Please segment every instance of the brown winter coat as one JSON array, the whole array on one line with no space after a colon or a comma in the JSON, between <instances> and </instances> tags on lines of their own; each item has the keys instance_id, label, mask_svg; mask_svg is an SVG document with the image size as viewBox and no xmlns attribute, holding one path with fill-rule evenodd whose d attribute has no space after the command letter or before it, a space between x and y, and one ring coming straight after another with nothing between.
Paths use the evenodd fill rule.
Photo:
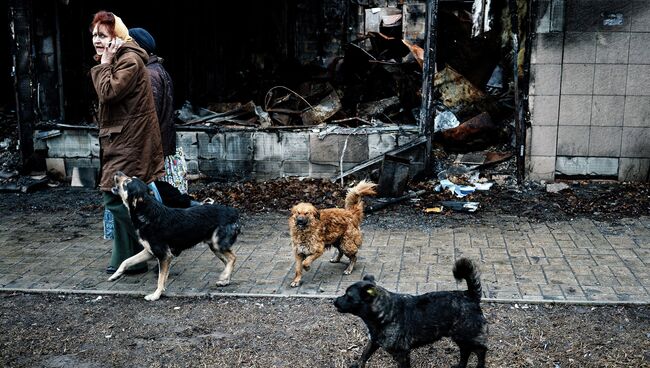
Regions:
<instances>
[{"instance_id":1,"label":"brown winter coat","mask_svg":"<svg viewBox=\"0 0 650 368\"><path fill-rule=\"evenodd\" d=\"M111 64L100 64L91 69L92 80L99 99L99 137L101 152L101 162L102 170L99 188L103 191L110 191L113 185L113 175L119 170L130 176L137 176L148 184L164 174L164 167L161 138L150 82L145 66L148 59L147 53L130 40L119 48Z\"/></svg>"}]
</instances>

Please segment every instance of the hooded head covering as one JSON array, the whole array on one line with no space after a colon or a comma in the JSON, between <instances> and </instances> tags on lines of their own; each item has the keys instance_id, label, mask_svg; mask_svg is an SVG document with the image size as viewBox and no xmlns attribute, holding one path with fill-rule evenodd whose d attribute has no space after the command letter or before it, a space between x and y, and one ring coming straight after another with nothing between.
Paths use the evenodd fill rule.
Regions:
<instances>
[{"instance_id":1,"label":"hooded head covering","mask_svg":"<svg viewBox=\"0 0 650 368\"><path fill-rule=\"evenodd\" d=\"M151 34L146 30L142 28L131 28L128 32L141 48L143 48L148 54L152 54L155 52L156 46L155 40Z\"/></svg>"},{"instance_id":2,"label":"hooded head covering","mask_svg":"<svg viewBox=\"0 0 650 368\"><path fill-rule=\"evenodd\" d=\"M132 40L131 35L130 37L128 29L126 26L123 22L120 17L113 13L114 19L115 17L115 22L114 31L116 36L122 39L126 42Z\"/></svg>"}]
</instances>

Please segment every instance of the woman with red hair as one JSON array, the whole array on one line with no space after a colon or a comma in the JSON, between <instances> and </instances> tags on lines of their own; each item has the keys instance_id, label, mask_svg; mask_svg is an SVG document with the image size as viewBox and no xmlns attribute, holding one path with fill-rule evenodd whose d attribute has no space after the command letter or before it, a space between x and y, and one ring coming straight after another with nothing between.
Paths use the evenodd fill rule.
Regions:
<instances>
[{"instance_id":1,"label":"woman with red hair","mask_svg":"<svg viewBox=\"0 0 650 368\"><path fill-rule=\"evenodd\" d=\"M149 77L145 66L148 60L148 54L129 37L128 29L119 17L110 12L101 11L96 13L90 26L93 44L96 52L95 59L101 63L93 67L90 74L99 100L99 133L101 170L100 189L103 193L104 206L112 213L114 220L114 241L110 264L107 269L107 273L113 273L124 260L142 251L127 209L123 204L121 198L111 192L114 174L119 170L129 176L136 176L149 184L165 174L161 138ZM147 264L142 264L141 268L131 269L131 273L147 272Z\"/></svg>"}]
</instances>

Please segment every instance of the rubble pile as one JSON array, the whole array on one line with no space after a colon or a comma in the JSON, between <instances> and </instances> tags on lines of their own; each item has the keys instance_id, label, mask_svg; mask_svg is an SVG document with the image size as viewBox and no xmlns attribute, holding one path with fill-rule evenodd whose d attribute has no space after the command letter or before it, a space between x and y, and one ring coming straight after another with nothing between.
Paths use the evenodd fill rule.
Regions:
<instances>
[{"instance_id":1,"label":"rubble pile","mask_svg":"<svg viewBox=\"0 0 650 368\"><path fill-rule=\"evenodd\" d=\"M420 124L420 109L422 102L422 82L424 50L416 44L408 41L400 32L392 32L401 27L402 14L384 14L381 22L382 26L342 45L342 55L323 60L321 65L294 65L292 73L260 77L266 84L271 83L263 94L259 90L248 94L260 96L257 101L215 102L198 107L188 100L177 113L178 124L187 127L220 128L260 128L264 129L295 128L331 124L347 127ZM505 143L510 143L513 129L513 93L509 75L501 64L509 62L502 48L498 30L487 32L479 37L473 35L472 20L467 11L444 10L440 15L441 34L438 41L437 71L434 82L436 113L435 141L451 152L467 152ZM232 90L231 96L245 95ZM271 70L283 70L287 67L279 66Z\"/></svg>"},{"instance_id":2,"label":"rubble pile","mask_svg":"<svg viewBox=\"0 0 650 368\"><path fill-rule=\"evenodd\" d=\"M5 188L14 189L18 190L23 187L29 184L28 179L19 177L18 172L21 164L20 159L20 154L18 144L18 132L15 111L2 110L0 113L0 192Z\"/></svg>"},{"instance_id":3,"label":"rubble pile","mask_svg":"<svg viewBox=\"0 0 650 368\"><path fill-rule=\"evenodd\" d=\"M279 77L276 85L269 88L259 105L253 101L229 103L211 103L206 107L198 107L187 101L177 114L180 125L189 126L254 127L258 128L281 127L301 127L328 124L347 126L393 124L416 124L420 96L422 64L422 49L405 41L375 32L371 32L366 36L345 45L344 56L335 58L325 68L301 67L303 71L296 73L304 78L291 84Z\"/></svg>"},{"instance_id":4,"label":"rubble pile","mask_svg":"<svg viewBox=\"0 0 650 368\"><path fill-rule=\"evenodd\" d=\"M18 151L18 136L16 116L14 111L0 110L0 180L4 179L10 173L14 172L19 168L20 162L20 155Z\"/></svg>"},{"instance_id":5,"label":"rubble pile","mask_svg":"<svg viewBox=\"0 0 650 368\"><path fill-rule=\"evenodd\" d=\"M459 211L448 204L474 202L481 204L477 211L464 217L489 216L493 214L520 216L539 221L558 221L581 217L592 218L596 220L616 220L650 215L650 183L595 183L591 181L567 181L568 188L557 193L546 192L546 184L529 182L519 187L513 178L501 173L508 171L513 162L504 162L489 172L485 171L481 174L494 180L494 185L487 191L474 191L459 202L453 192L436 190L437 180L409 182L406 193L418 193L405 200L381 208L384 213L394 213L398 216L409 214L420 216L456 216ZM301 201L313 203L317 208L342 207L347 188L324 179L283 178L260 182L228 182L195 183L191 191L194 197L200 199L209 197L218 202L236 207L248 213L269 212L288 213L291 207ZM369 197L364 200L370 209L383 199ZM426 210L438 206L443 207L439 213Z\"/></svg>"},{"instance_id":6,"label":"rubble pile","mask_svg":"<svg viewBox=\"0 0 650 368\"><path fill-rule=\"evenodd\" d=\"M342 188L339 184L326 180L310 178L282 178L274 180L262 181L195 183L191 191L192 196L198 199L213 198L215 202L239 208L248 212L262 212L289 211L292 206L300 202L310 202L319 208L343 206L347 188Z\"/></svg>"}]
</instances>

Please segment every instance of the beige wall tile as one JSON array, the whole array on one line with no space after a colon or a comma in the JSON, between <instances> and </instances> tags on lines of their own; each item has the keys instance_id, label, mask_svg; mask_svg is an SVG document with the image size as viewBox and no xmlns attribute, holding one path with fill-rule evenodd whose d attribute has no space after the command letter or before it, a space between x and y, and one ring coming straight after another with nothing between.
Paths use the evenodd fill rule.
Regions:
<instances>
[{"instance_id":1,"label":"beige wall tile","mask_svg":"<svg viewBox=\"0 0 650 368\"><path fill-rule=\"evenodd\" d=\"M531 66L531 70L530 95L558 95L560 90L560 79L561 67L560 65L546 64L536 64Z\"/></svg>"},{"instance_id":2,"label":"beige wall tile","mask_svg":"<svg viewBox=\"0 0 650 368\"><path fill-rule=\"evenodd\" d=\"M632 64L650 64L650 35L649 31L644 33L632 33L630 41L629 62Z\"/></svg>"},{"instance_id":3,"label":"beige wall tile","mask_svg":"<svg viewBox=\"0 0 650 368\"><path fill-rule=\"evenodd\" d=\"M532 95L529 100L529 104L531 112L531 125L541 125L554 126L558 124L559 96L538 96Z\"/></svg>"},{"instance_id":4,"label":"beige wall tile","mask_svg":"<svg viewBox=\"0 0 650 368\"><path fill-rule=\"evenodd\" d=\"M648 181L648 174L650 170L650 159L642 159L624 158L619 159L619 174L618 181Z\"/></svg>"},{"instance_id":5,"label":"beige wall tile","mask_svg":"<svg viewBox=\"0 0 650 368\"><path fill-rule=\"evenodd\" d=\"M532 126L531 139L530 154L534 156L554 156L555 154L557 133L557 128L552 126Z\"/></svg>"},{"instance_id":6,"label":"beige wall tile","mask_svg":"<svg viewBox=\"0 0 650 368\"><path fill-rule=\"evenodd\" d=\"M626 96L625 101L624 126L631 127L650 127L650 96Z\"/></svg>"},{"instance_id":7,"label":"beige wall tile","mask_svg":"<svg viewBox=\"0 0 650 368\"><path fill-rule=\"evenodd\" d=\"M625 98L624 96L594 96L593 101L591 117L591 126L602 126L619 127L623 125Z\"/></svg>"},{"instance_id":8,"label":"beige wall tile","mask_svg":"<svg viewBox=\"0 0 650 368\"><path fill-rule=\"evenodd\" d=\"M602 32L597 34L596 53L596 63L625 64L628 62L628 54L630 39L630 34L626 32Z\"/></svg>"},{"instance_id":9,"label":"beige wall tile","mask_svg":"<svg viewBox=\"0 0 650 368\"><path fill-rule=\"evenodd\" d=\"M627 65L609 64L595 64L594 83L594 95L625 95L626 87L627 69L628 69Z\"/></svg>"},{"instance_id":10,"label":"beige wall tile","mask_svg":"<svg viewBox=\"0 0 650 368\"><path fill-rule=\"evenodd\" d=\"M569 94L589 94L593 93L594 73L594 64L564 64L562 68L561 95Z\"/></svg>"},{"instance_id":11,"label":"beige wall tile","mask_svg":"<svg viewBox=\"0 0 650 368\"><path fill-rule=\"evenodd\" d=\"M592 95L562 95L560 98L559 125L578 125L589 126L591 118L592 99Z\"/></svg>"},{"instance_id":12,"label":"beige wall tile","mask_svg":"<svg viewBox=\"0 0 650 368\"><path fill-rule=\"evenodd\" d=\"M650 158L650 128L632 128L624 127L623 130L621 157L636 158Z\"/></svg>"},{"instance_id":13,"label":"beige wall tile","mask_svg":"<svg viewBox=\"0 0 650 368\"><path fill-rule=\"evenodd\" d=\"M650 65L646 65L630 64L628 68L627 78L626 95L632 95L639 96L641 95L646 96L650 96Z\"/></svg>"},{"instance_id":14,"label":"beige wall tile","mask_svg":"<svg viewBox=\"0 0 650 368\"><path fill-rule=\"evenodd\" d=\"M594 63L596 56L596 32L567 32L565 37L564 48L564 56L563 63Z\"/></svg>"},{"instance_id":15,"label":"beige wall tile","mask_svg":"<svg viewBox=\"0 0 650 368\"><path fill-rule=\"evenodd\" d=\"M567 175L594 175L617 176L618 172L618 158L594 157L572 157L558 156L556 160L556 170L558 174Z\"/></svg>"},{"instance_id":16,"label":"beige wall tile","mask_svg":"<svg viewBox=\"0 0 650 368\"><path fill-rule=\"evenodd\" d=\"M631 30L634 32L650 32L650 3L646 0L636 0L632 1L631 24Z\"/></svg>"},{"instance_id":17,"label":"beige wall tile","mask_svg":"<svg viewBox=\"0 0 650 368\"><path fill-rule=\"evenodd\" d=\"M558 126L557 151L557 155L568 156L587 156L589 151L589 126Z\"/></svg>"},{"instance_id":18,"label":"beige wall tile","mask_svg":"<svg viewBox=\"0 0 650 368\"><path fill-rule=\"evenodd\" d=\"M555 156L528 156L526 159L526 168L527 178L531 180L543 180L550 181L554 180L555 172Z\"/></svg>"},{"instance_id":19,"label":"beige wall tile","mask_svg":"<svg viewBox=\"0 0 650 368\"><path fill-rule=\"evenodd\" d=\"M589 156L604 157L619 157L621 150L621 145L622 127L596 127L592 126L590 132L589 152Z\"/></svg>"},{"instance_id":20,"label":"beige wall tile","mask_svg":"<svg viewBox=\"0 0 650 368\"><path fill-rule=\"evenodd\" d=\"M555 32L553 33L542 33L537 35L534 42L534 48L535 52L531 56L531 64L558 64L562 63L563 34L559 32Z\"/></svg>"},{"instance_id":21,"label":"beige wall tile","mask_svg":"<svg viewBox=\"0 0 650 368\"><path fill-rule=\"evenodd\" d=\"M647 180L650 167L650 0L566 0L565 34L539 33L533 47L530 95L531 123L527 135L527 171L531 179L550 179L560 172L558 161L561 157L566 170L582 170L586 173L618 176L620 180ZM615 26L605 24L603 15L610 12L623 14L623 24ZM564 51L559 56L557 50L562 47Z\"/></svg>"}]
</instances>

